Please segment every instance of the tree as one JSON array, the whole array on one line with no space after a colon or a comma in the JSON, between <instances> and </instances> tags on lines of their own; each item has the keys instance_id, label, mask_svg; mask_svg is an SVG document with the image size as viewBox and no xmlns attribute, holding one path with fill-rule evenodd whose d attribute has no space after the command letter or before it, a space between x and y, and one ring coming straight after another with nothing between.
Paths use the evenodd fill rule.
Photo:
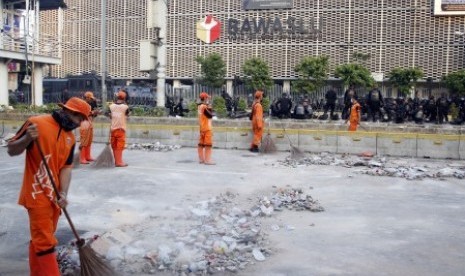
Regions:
<instances>
[{"instance_id":1,"label":"tree","mask_svg":"<svg viewBox=\"0 0 465 276\"><path fill-rule=\"evenodd\" d=\"M242 67L243 74L245 75L244 82L246 86L254 90L264 90L272 86L273 81L270 75L269 68L266 62L260 58L255 57L245 61Z\"/></svg>"},{"instance_id":2,"label":"tree","mask_svg":"<svg viewBox=\"0 0 465 276\"><path fill-rule=\"evenodd\" d=\"M400 68L398 67L393 69L389 72L387 76L394 87L397 87L400 95L405 96L409 94L411 87L418 79L423 77L423 73L421 69L415 67L413 68Z\"/></svg>"},{"instance_id":3,"label":"tree","mask_svg":"<svg viewBox=\"0 0 465 276\"><path fill-rule=\"evenodd\" d=\"M206 86L213 88L220 88L223 86L226 73L226 68L225 63L222 58L218 53L212 53L206 57L200 56L197 57L196 60L201 66L201 70L200 83Z\"/></svg>"},{"instance_id":4,"label":"tree","mask_svg":"<svg viewBox=\"0 0 465 276\"><path fill-rule=\"evenodd\" d=\"M329 68L329 57L325 56L318 56L316 57L304 57L299 64L297 64L294 70L299 76L297 81L296 79L293 84L296 90L303 93L307 94L311 92L316 90L325 84Z\"/></svg>"},{"instance_id":5,"label":"tree","mask_svg":"<svg viewBox=\"0 0 465 276\"><path fill-rule=\"evenodd\" d=\"M450 73L447 75L443 77L443 81L446 86L450 91L453 95L461 96L465 95L465 69L464 71L463 69L458 71Z\"/></svg>"},{"instance_id":6,"label":"tree","mask_svg":"<svg viewBox=\"0 0 465 276\"><path fill-rule=\"evenodd\" d=\"M370 71L364 66L360 64L356 63L346 63L348 64L343 64L336 67L335 72L335 76L341 79L345 86L354 85L354 86L371 87L375 82L372 76Z\"/></svg>"}]
</instances>

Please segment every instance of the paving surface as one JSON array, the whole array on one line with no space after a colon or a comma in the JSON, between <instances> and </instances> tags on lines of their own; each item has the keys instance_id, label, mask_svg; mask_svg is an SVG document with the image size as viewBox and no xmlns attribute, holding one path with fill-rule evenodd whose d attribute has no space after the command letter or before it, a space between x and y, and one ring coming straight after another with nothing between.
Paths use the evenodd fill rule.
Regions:
<instances>
[{"instance_id":1,"label":"paving surface","mask_svg":"<svg viewBox=\"0 0 465 276\"><path fill-rule=\"evenodd\" d=\"M179 218L173 211L228 192L237 195L237 206L247 208L259 196L268 195L278 187L301 188L322 204L326 211L317 213L290 211L276 212L270 217L262 220L262 228L266 235L273 252L263 261L248 265L244 270L239 270L236 275L463 275L465 268L465 181L456 178L438 179L408 180L401 178L371 176L354 173L354 168L315 165L292 168L277 165L277 161L285 158L289 153L282 152L271 155L259 155L237 150L214 150L213 155L217 166L198 165L194 148L182 148L169 152L125 151L125 159L131 166L124 168L95 170L84 166L75 169L69 195L70 204L68 211L80 233L104 233L113 229L141 224L149 218L159 220L161 224L168 225ZM0 147L0 276L28 275L27 248L29 237L27 216L23 208L16 204L21 182L25 156L9 157L4 147ZM59 223L58 236L62 244L73 238L63 216ZM93 146L94 156L99 154L105 145L99 144ZM278 231L269 229L273 225L283 226ZM148 236L154 229L144 229ZM443 162L433 160L425 162Z\"/></svg>"}]
</instances>

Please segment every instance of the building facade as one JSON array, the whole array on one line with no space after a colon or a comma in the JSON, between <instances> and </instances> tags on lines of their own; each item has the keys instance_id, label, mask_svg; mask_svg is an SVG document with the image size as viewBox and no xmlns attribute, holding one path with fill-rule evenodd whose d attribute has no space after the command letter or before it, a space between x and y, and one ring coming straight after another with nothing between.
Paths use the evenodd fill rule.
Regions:
<instances>
[{"instance_id":1,"label":"building facade","mask_svg":"<svg viewBox=\"0 0 465 276\"><path fill-rule=\"evenodd\" d=\"M465 17L460 14L435 16L435 7L448 1L418 0L300 0L275 1L213 0L145 0L108 0L107 15L107 73L112 78L129 80L140 79L156 81L161 78L169 85L178 86L191 83L200 73L200 68L194 58L216 52L222 56L226 64L229 91L233 77L241 75L241 66L248 58L261 57L268 63L273 78L289 90L291 80L297 78L294 68L305 56L329 55L331 77L336 66L353 61L353 55L362 54L370 58L363 62L380 82L385 81L387 73L395 67L419 67L424 71L424 83L437 83L443 75L464 68ZM51 66L49 74L56 77L93 71L100 72L101 41L101 7L99 1L87 0L68 0L63 23L62 64ZM158 58L155 67L141 72L141 41L148 41L155 45L153 56ZM42 14L41 26L44 30L53 31L48 25L55 26L56 10ZM158 7L162 4L167 6L162 15Z\"/></svg>"}]
</instances>

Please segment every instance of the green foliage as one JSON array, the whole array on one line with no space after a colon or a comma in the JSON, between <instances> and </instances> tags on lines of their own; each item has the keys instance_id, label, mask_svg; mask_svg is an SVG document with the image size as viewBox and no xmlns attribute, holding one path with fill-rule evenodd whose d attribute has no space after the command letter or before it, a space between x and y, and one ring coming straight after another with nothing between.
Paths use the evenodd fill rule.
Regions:
<instances>
[{"instance_id":1,"label":"green foliage","mask_svg":"<svg viewBox=\"0 0 465 276\"><path fill-rule=\"evenodd\" d=\"M329 68L329 57L325 56L320 56L316 57L304 57L300 63L295 66L294 71L299 75L298 80L294 81L293 85L296 91L301 93L308 94L315 91L319 88L324 85L325 81L326 81Z\"/></svg>"},{"instance_id":2,"label":"green foliage","mask_svg":"<svg viewBox=\"0 0 465 276\"><path fill-rule=\"evenodd\" d=\"M188 117L197 117L198 113L198 103L195 101L193 101L188 104L189 114L188 112Z\"/></svg>"},{"instance_id":3,"label":"green foliage","mask_svg":"<svg viewBox=\"0 0 465 276\"><path fill-rule=\"evenodd\" d=\"M13 105L14 111L14 112L21 113L29 114L46 113L50 114L51 113L55 110L61 109L57 104L53 103L49 104L47 104L40 106L36 106L25 104L19 104Z\"/></svg>"},{"instance_id":4,"label":"green foliage","mask_svg":"<svg viewBox=\"0 0 465 276\"><path fill-rule=\"evenodd\" d=\"M447 75L443 77L443 81L446 86L450 91L453 94L460 96L464 96L465 94L465 69L464 71L463 69L458 71L450 73Z\"/></svg>"},{"instance_id":5,"label":"green foliage","mask_svg":"<svg viewBox=\"0 0 465 276\"><path fill-rule=\"evenodd\" d=\"M409 94L411 86L415 83L418 79L423 77L423 73L421 69L417 68L400 68L398 67L391 70L388 74L389 81L392 82L393 86L398 88L399 92L403 97Z\"/></svg>"},{"instance_id":6,"label":"green foliage","mask_svg":"<svg viewBox=\"0 0 465 276\"><path fill-rule=\"evenodd\" d=\"M223 118L227 117L227 112L225 99L223 97L219 96L215 96L214 98L213 96L213 102L212 106L215 113L218 118Z\"/></svg>"},{"instance_id":7,"label":"green foliage","mask_svg":"<svg viewBox=\"0 0 465 276\"><path fill-rule=\"evenodd\" d=\"M166 115L165 112L165 108L161 107L153 107L155 108L140 106L135 106L130 108L131 112L130 111L130 116L152 117L163 117Z\"/></svg>"},{"instance_id":8,"label":"green foliage","mask_svg":"<svg viewBox=\"0 0 465 276\"><path fill-rule=\"evenodd\" d=\"M361 52L354 52L352 55L352 60L355 62L363 62L368 60L372 57L371 56L370 54L366 54Z\"/></svg>"},{"instance_id":9,"label":"green foliage","mask_svg":"<svg viewBox=\"0 0 465 276\"><path fill-rule=\"evenodd\" d=\"M268 114L269 113L270 105L270 99L268 97L264 97L262 100L261 104L262 104L264 114Z\"/></svg>"},{"instance_id":10,"label":"green foliage","mask_svg":"<svg viewBox=\"0 0 465 276\"><path fill-rule=\"evenodd\" d=\"M196 60L201 66L201 74L200 81L203 85L214 88L220 88L223 86L226 73L226 66L221 56L217 53L212 53L206 57L200 56L197 57Z\"/></svg>"},{"instance_id":11,"label":"green foliage","mask_svg":"<svg viewBox=\"0 0 465 276\"><path fill-rule=\"evenodd\" d=\"M131 110L130 115L133 116L142 116L146 114L144 113L146 113L144 108L143 107L139 107L135 106L137 107L133 107L129 110Z\"/></svg>"},{"instance_id":12,"label":"green foliage","mask_svg":"<svg viewBox=\"0 0 465 276\"><path fill-rule=\"evenodd\" d=\"M452 103L449 110L449 113L451 116L452 121L456 121L459 116L459 109L456 105L455 103Z\"/></svg>"},{"instance_id":13,"label":"green foliage","mask_svg":"<svg viewBox=\"0 0 465 276\"><path fill-rule=\"evenodd\" d=\"M239 100L237 108L238 111L245 111L247 108L247 103L246 99L242 98L239 98Z\"/></svg>"},{"instance_id":14,"label":"green foliage","mask_svg":"<svg viewBox=\"0 0 465 276\"><path fill-rule=\"evenodd\" d=\"M255 57L245 61L242 67L243 74L245 75L244 81L246 86L254 90L264 90L271 87L273 85L273 81L270 75L269 68L267 64L262 58Z\"/></svg>"},{"instance_id":15,"label":"green foliage","mask_svg":"<svg viewBox=\"0 0 465 276\"><path fill-rule=\"evenodd\" d=\"M372 76L370 71L364 66L360 64L354 63L349 63L347 64L343 64L336 67L335 72L335 76L339 78L343 81L344 85L350 85L366 87L372 87L375 82Z\"/></svg>"}]
</instances>

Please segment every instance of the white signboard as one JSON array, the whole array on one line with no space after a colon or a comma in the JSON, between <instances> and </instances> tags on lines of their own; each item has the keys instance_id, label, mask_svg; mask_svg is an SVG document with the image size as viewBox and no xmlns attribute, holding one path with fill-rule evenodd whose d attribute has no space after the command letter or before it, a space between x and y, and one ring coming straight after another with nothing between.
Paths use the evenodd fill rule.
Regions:
<instances>
[{"instance_id":1,"label":"white signboard","mask_svg":"<svg viewBox=\"0 0 465 276\"><path fill-rule=\"evenodd\" d=\"M293 8L293 0L243 0L244 9L247 10L268 9L289 9Z\"/></svg>"},{"instance_id":2,"label":"white signboard","mask_svg":"<svg viewBox=\"0 0 465 276\"><path fill-rule=\"evenodd\" d=\"M434 0L434 15L465 15L465 0Z\"/></svg>"}]
</instances>

